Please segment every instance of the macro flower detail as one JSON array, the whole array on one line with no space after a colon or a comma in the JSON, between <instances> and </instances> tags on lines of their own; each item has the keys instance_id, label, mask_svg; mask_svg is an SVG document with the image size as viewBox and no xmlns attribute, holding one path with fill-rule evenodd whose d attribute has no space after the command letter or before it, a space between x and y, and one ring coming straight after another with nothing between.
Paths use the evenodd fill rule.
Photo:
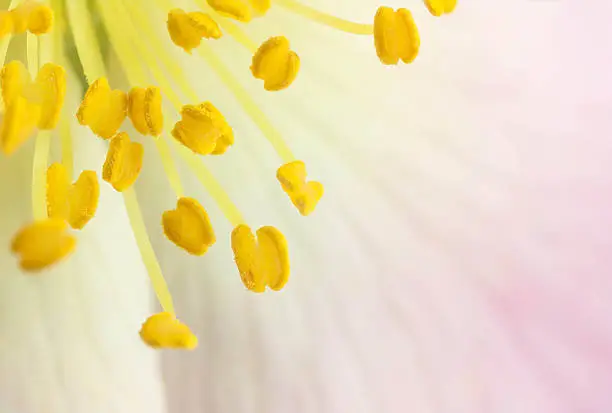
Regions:
<instances>
[{"instance_id":1,"label":"macro flower detail","mask_svg":"<svg viewBox=\"0 0 612 413\"><path fill-rule=\"evenodd\" d=\"M420 39L416 25L410 11L402 8L395 11L388 7L380 7L375 17L374 26L374 36L377 54L383 64L390 65L396 65L400 59L405 63L412 63L418 54L420 46Z\"/></svg>"},{"instance_id":2,"label":"macro flower detail","mask_svg":"<svg viewBox=\"0 0 612 413\"><path fill-rule=\"evenodd\" d=\"M16 7L10 10L0 12L0 38L9 34L18 34L27 31L35 35L41 35L49 32L53 25L53 11L46 5L39 2L29 1L25 1Z\"/></svg>"},{"instance_id":3,"label":"macro flower detail","mask_svg":"<svg viewBox=\"0 0 612 413\"><path fill-rule=\"evenodd\" d=\"M231 234L231 240L235 261L241 276L243 284L251 291L258 293L263 293L267 287L278 292L284 287L289 278L290 268L287 243L283 234L274 227L266 226L258 229L255 236L247 225L238 225Z\"/></svg>"},{"instance_id":4,"label":"macro flower detail","mask_svg":"<svg viewBox=\"0 0 612 413\"><path fill-rule=\"evenodd\" d=\"M104 139L109 139L116 134L118 130L127 116L128 102L128 97L126 93L120 90L112 90L106 78L100 78L90 85L77 112L77 118L80 124L85 126L89 126L93 133Z\"/></svg>"},{"instance_id":5,"label":"macro flower detail","mask_svg":"<svg viewBox=\"0 0 612 413\"><path fill-rule=\"evenodd\" d=\"M201 12L191 12L187 13L181 9L173 9L168 13L167 28L173 42L178 46L184 49L187 53L191 53L192 49L196 48L200 45L202 38L211 39L218 39L222 37L222 33L218 25L212 17L205 13Z\"/></svg>"},{"instance_id":6,"label":"macro flower detail","mask_svg":"<svg viewBox=\"0 0 612 413\"><path fill-rule=\"evenodd\" d=\"M162 312L149 317L142 326L140 333L141 338L145 343L154 348L162 348L191 350L197 347L198 339L190 330L187 326L178 320L171 314L167 312Z\"/></svg>"},{"instance_id":7,"label":"macro flower detail","mask_svg":"<svg viewBox=\"0 0 612 413\"><path fill-rule=\"evenodd\" d=\"M280 167L277 172L277 178L281 185L283 190L289 197L294 205L302 215L306 216L312 213L323 195L324 191L323 185L319 182L306 180L307 173L305 164L301 161L294 161Z\"/></svg>"},{"instance_id":8,"label":"macro flower detail","mask_svg":"<svg viewBox=\"0 0 612 413\"><path fill-rule=\"evenodd\" d=\"M32 82L28 72L21 62L13 61L3 67L0 77L0 83L2 87L2 95L5 106L5 114L0 133L0 143L4 153L10 155L16 150L29 138L36 128L43 130L55 129L64 101L66 82L64 69L52 63L45 64L38 73L35 82Z\"/></svg>"},{"instance_id":9,"label":"macro flower detail","mask_svg":"<svg viewBox=\"0 0 612 413\"><path fill-rule=\"evenodd\" d=\"M283 36L279 36L270 38L261 45L253 56L251 70L254 77L264 81L264 88L269 91L278 91L289 87L294 81L299 71L300 65L300 61L299 57L295 52L291 51L289 41Z\"/></svg>"},{"instance_id":10,"label":"macro flower detail","mask_svg":"<svg viewBox=\"0 0 612 413\"><path fill-rule=\"evenodd\" d=\"M112 195L122 198L144 265L163 311L148 318L141 328L140 338L152 348L194 349L198 340L188 327L176 318L172 297L152 247L133 186L143 170L144 146L137 140L151 135L169 183L178 199L175 209L163 212L161 226L167 239L190 254L202 257L217 240L208 213L197 199L186 196L174 158L177 154L207 191L233 228L230 238L235 263L242 282L249 292L262 293L268 288L277 292L284 288L290 276L290 261L286 237L274 226L264 226L253 232L221 185L206 166L204 156L225 154L235 142L232 112L222 112L209 101L203 101L185 79L180 68L173 58L155 49L161 34L140 13L136 2L115 0L93 0L103 29L98 28L80 1L53 1L53 9L44 3L27 0L11 10L0 13L0 35L7 37L27 31L27 67L18 60L5 65L0 76L5 111L0 134L0 147L7 156L13 153L31 136L35 136L32 187L33 222L26 225L16 234L11 249L20 259L20 267L27 272L45 269L67 257L76 248L76 239L68 229L82 229L96 215L100 198L100 184L94 168L82 170L73 184L74 157L69 115L62 114L66 92L79 89L66 86L66 73L63 67L47 60L65 64L65 37L71 35L78 60L72 67L87 85L85 94L75 111L77 122L105 141L96 143L108 146L100 177L115 190ZM156 0L155 5L161 10L171 42L190 54L184 58L203 60L208 64L271 146L279 160L276 177L285 193L301 215L308 216L315 210L324 193L323 183L307 180L306 163L298 160L264 111L204 39L220 39L224 33L236 41L251 58L250 71L254 78L262 81L265 91L280 91L292 86L300 70L301 60L284 35L269 37L260 46L229 18L244 23L265 15L272 6L280 7L309 20L347 33L372 37L379 60L386 65L413 62L419 51L419 35L411 13L405 9L378 8L373 24L356 23L327 14L293 0L200 0L201 10L186 12L173 6L170 0ZM121 82L108 73L108 53L102 46L112 45L112 50L129 85L125 90L111 88L109 81ZM59 124L62 161L49 164L52 131ZM454 8L454 2L426 2L431 9L447 13ZM140 136L131 137L123 129L126 116ZM175 110L164 107L166 98ZM37 36L51 32L52 36Z\"/></svg>"},{"instance_id":11,"label":"macro flower detail","mask_svg":"<svg viewBox=\"0 0 612 413\"><path fill-rule=\"evenodd\" d=\"M83 171L72 186L65 166L61 163L54 163L47 169L47 214L49 218L62 219L67 221L73 229L82 229L94 216L97 209L99 198L99 184L95 171Z\"/></svg>"},{"instance_id":12,"label":"macro flower detail","mask_svg":"<svg viewBox=\"0 0 612 413\"><path fill-rule=\"evenodd\" d=\"M68 225L65 221L56 219L48 219L35 222L21 229L15 236L12 242L11 248L12 252L20 257L20 266L24 271L33 272L44 269L51 265L56 263L68 256L75 248L76 244L76 240L71 234L67 233Z\"/></svg>"},{"instance_id":13,"label":"macro flower detail","mask_svg":"<svg viewBox=\"0 0 612 413\"><path fill-rule=\"evenodd\" d=\"M216 240L214 232L207 213L198 201L192 198L183 197L178 200L176 209L164 212L162 219L162 223L164 232L168 239L184 250L193 255L204 255L210 246L214 244Z\"/></svg>"},{"instance_id":14,"label":"macro flower detail","mask_svg":"<svg viewBox=\"0 0 612 413\"><path fill-rule=\"evenodd\" d=\"M131 141L127 133L121 132L116 135L111 139L105 163L104 163L102 175L103 179L111 184L116 191L121 192L131 187L138 177L142 168L144 149L141 143Z\"/></svg>"},{"instance_id":15,"label":"macro flower detail","mask_svg":"<svg viewBox=\"0 0 612 413\"><path fill-rule=\"evenodd\" d=\"M438 17L444 14L448 14L452 12L455 8L457 4L457 0L423 0L426 6L432 15Z\"/></svg>"},{"instance_id":16,"label":"macro flower detail","mask_svg":"<svg viewBox=\"0 0 612 413\"><path fill-rule=\"evenodd\" d=\"M155 87L144 88L136 87L131 89L128 96L128 103L127 114L136 130L143 135L159 136L162 132L163 126L162 97L159 88Z\"/></svg>"},{"instance_id":17,"label":"macro flower detail","mask_svg":"<svg viewBox=\"0 0 612 413\"><path fill-rule=\"evenodd\" d=\"M177 123L171 133L176 140L199 155L220 154L224 153L234 142L234 136L231 128L223 116L214 105L209 102L205 102L197 105L185 105L181 110L181 115L182 119Z\"/></svg>"}]
</instances>

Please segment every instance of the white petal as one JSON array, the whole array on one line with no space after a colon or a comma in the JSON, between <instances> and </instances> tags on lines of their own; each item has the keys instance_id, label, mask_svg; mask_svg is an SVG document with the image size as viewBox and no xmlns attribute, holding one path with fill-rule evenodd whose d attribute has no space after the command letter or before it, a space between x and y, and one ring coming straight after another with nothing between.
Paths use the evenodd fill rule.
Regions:
<instances>
[{"instance_id":1,"label":"white petal","mask_svg":"<svg viewBox=\"0 0 612 413\"><path fill-rule=\"evenodd\" d=\"M149 286L120 195L102 183L99 212L78 236L77 252L65 262L39 275L27 275L18 270L16 258L9 253L10 240L19 227L31 221L31 163L33 146L31 142L13 157L0 160L0 192L2 196L2 217L0 221L0 324L0 411L30 413L56 413L161 412L165 410L163 389L160 385L158 356L142 343L138 335L140 325L152 311ZM98 139L79 128L75 138L77 161L75 170L90 169L99 170L104 158L104 147Z\"/></svg>"},{"instance_id":2,"label":"white petal","mask_svg":"<svg viewBox=\"0 0 612 413\"><path fill-rule=\"evenodd\" d=\"M607 383L612 379L610 312L610 202L612 153L610 146L610 50L602 40L611 36L603 8L566 1L497 1L461 1L454 14L436 20L416 1L413 9L423 40L420 58L410 67L384 68L376 61L371 40L336 34L274 10L275 19L254 25L253 35L287 33L305 66L291 89L278 94L265 94L244 68L249 58L236 58L234 70L273 119L312 174L326 184L326 194L317 212L305 220L294 211L273 177L280 162L221 86L207 88L205 97L219 104L236 130L237 143L225 157L206 159L254 227L268 223L285 230L292 251L293 275L284 292L256 296L244 291L232 262L227 225L209 197L189 181L190 194L201 198L215 221L219 241L203 260L186 256L158 235L157 245L182 317L198 332L202 345L195 354L169 354L164 362L172 411L358 412L517 413L603 412L612 409ZM141 194L160 210L172 207L173 200L150 188ZM159 211L150 210L151 225L159 225ZM157 175L154 188L166 185Z\"/></svg>"}]
</instances>

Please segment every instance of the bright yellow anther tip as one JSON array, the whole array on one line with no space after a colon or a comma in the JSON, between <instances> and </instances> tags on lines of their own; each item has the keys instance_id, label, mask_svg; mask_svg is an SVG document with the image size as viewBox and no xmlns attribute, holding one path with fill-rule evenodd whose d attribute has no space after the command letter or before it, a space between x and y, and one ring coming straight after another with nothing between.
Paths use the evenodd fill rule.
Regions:
<instances>
[{"instance_id":1,"label":"bright yellow anther tip","mask_svg":"<svg viewBox=\"0 0 612 413\"><path fill-rule=\"evenodd\" d=\"M38 4L31 9L28 15L27 22L27 27L29 32L35 35L40 35L45 34L51 31L53 25L54 17L53 11L50 7L46 5Z\"/></svg>"},{"instance_id":2,"label":"bright yellow anther tip","mask_svg":"<svg viewBox=\"0 0 612 413\"><path fill-rule=\"evenodd\" d=\"M215 234L206 211L198 201L192 198L183 197L178 200L176 209L164 212L162 218L162 225L166 237L176 245L191 254L200 256L205 254L209 247L213 245L216 241Z\"/></svg>"},{"instance_id":3,"label":"bright yellow anther tip","mask_svg":"<svg viewBox=\"0 0 612 413\"><path fill-rule=\"evenodd\" d=\"M105 139L108 139L115 135L127 115L128 97L123 91L111 89L106 78L100 78L91 84L88 89L79 108L76 116L80 124L89 126L93 133Z\"/></svg>"},{"instance_id":4,"label":"bright yellow anther tip","mask_svg":"<svg viewBox=\"0 0 612 413\"><path fill-rule=\"evenodd\" d=\"M206 0L209 6L222 15L245 23L251 21L251 12L249 6L240 0Z\"/></svg>"},{"instance_id":5,"label":"bright yellow anther tip","mask_svg":"<svg viewBox=\"0 0 612 413\"><path fill-rule=\"evenodd\" d=\"M51 218L65 220L75 229L82 229L94 216L97 209L99 198L99 185L96 173L93 171L83 171L75 183L70 186L70 178L64 165L60 163L54 163L47 169L47 189L46 193L47 207L47 215Z\"/></svg>"},{"instance_id":6,"label":"bright yellow anther tip","mask_svg":"<svg viewBox=\"0 0 612 413\"><path fill-rule=\"evenodd\" d=\"M4 11L0 11L0 39L12 33L13 31L13 22L10 11L2 10Z\"/></svg>"},{"instance_id":7,"label":"bright yellow anther tip","mask_svg":"<svg viewBox=\"0 0 612 413\"><path fill-rule=\"evenodd\" d=\"M193 12L187 13L181 9L173 9L168 13L167 28L170 36L173 43L182 48L189 54L192 49L196 48L200 45L202 38L211 39L218 39L222 37L222 33L220 28L214 19L207 14L200 12Z\"/></svg>"},{"instance_id":8,"label":"bright yellow anther tip","mask_svg":"<svg viewBox=\"0 0 612 413\"><path fill-rule=\"evenodd\" d=\"M139 143L131 142L128 134L122 132L114 136L110 143L103 169L103 179L111 184L116 191L121 192L131 187L138 177L142 168L144 153L144 147Z\"/></svg>"},{"instance_id":9,"label":"bright yellow anther tip","mask_svg":"<svg viewBox=\"0 0 612 413\"><path fill-rule=\"evenodd\" d=\"M41 115L38 124L38 128L44 130L49 130L55 128L58 122L59 118L64 102L66 90L66 75L65 71L61 66L47 62L40 70L37 76L36 81L41 101Z\"/></svg>"},{"instance_id":10,"label":"bright yellow anther tip","mask_svg":"<svg viewBox=\"0 0 612 413\"><path fill-rule=\"evenodd\" d=\"M294 161L283 165L277 171L277 178L281 185L284 191L288 196L301 215L306 216L310 215L316 208L324 193L324 187L320 182L314 181L307 181L306 165L301 161Z\"/></svg>"},{"instance_id":11,"label":"bright yellow anther tip","mask_svg":"<svg viewBox=\"0 0 612 413\"><path fill-rule=\"evenodd\" d=\"M24 271L35 272L45 269L67 257L75 249L76 243L76 239L71 235L66 232L68 226L65 221L57 219L47 219L45 220L37 221L24 227L17 233L13 239L11 247L12 252L20 257L20 266Z\"/></svg>"},{"instance_id":12,"label":"bright yellow anther tip","mask_svg":"<svg viewBox=\"0 0 612 413\"><path fill-rule=\"evenodd\" d=\"M141 88L136 87L132 88L128 96L128 108L127 113L133 125L138 132L144 135L158 136L162 134L163 126L162 97L159 88L155 87Z\"/></svg>"},{"instance_id":13,"label":"bright yellow anther tip","mask_svg":"<svg viewBox=\"0 0 612 413\"><path fill-rule=\"evenodd\" d=\"M178 320L171 314L166 311L150 316L141 327L140 334L141 339L149 346L156 349L175 349L192 350L196 348L198 344L198 339L191 331L188 326Z\"/></svg>"},{"instance_id":14,"label":"bright yellow anther tip","mask_svg":"<svg viewBox=\"0 0 612 413\"><path fill-rule=\"evenodd\" d=\"M457 0L423 0L427 8L432 15L438 17L444 14L449 14L455 10L457 4Z\"/></svg>"},{"instance_id":15,"label":"bright yellow anther tip","mask_svg":"<svg viewBox=\"0 0 612 413\"><path fill-rule=\"evenodd\" d=\"M260 227L255 236L247 225L237 225L231 233L231 241L234 258L244 285L249 290L258 293L264 293L266 286L275 291L281 290L287 283L290 273L290 267L287 242L282 233L275 228L270 226Z\"/></svg>"},{"instance_id":16,"label":"bright yellow anther tip","mask_svg":"<svg viewBox=\"0 0 612 413\"><path fill-rule=\"evenodd\" d=\"M379 8L375 16L374 23L374 40L377 54L381 62L386 65L396 65L400 59L405 63L411 63L417 57L420 46L420 39L417 27L412 16L411 12L406 9L402 8L395 11L392 8L383 6Z\"/></svg>"},{"instance_id":17,"label":"bright yellow anther tip","mask_svg":"<svg viewBox=\"0 0 612 413\"><path fill-rule=\"evenodd\" d=\"M181 110L181 120L176 123L171 133L175 139L198 155L220 154L226 151L229 146L233 144L234 138L232 130L219 110L209 102L205 102L197 105L185 105Z\"/></svg>"},{"instance_id":18,"label":"bright yellow anther tip","mask_svg":"<svg viewBox=\"0 0 612 413\"><path fill-rule=\"evenodd\" d=\"M260 46L253 56L251 70L254 77L264 81L264 88L269 91L277 91L282 90L290 86L296 78L300 68L300 61L299 57L295 52L291 51L289 41L283 36L271 37Z\"/></svg>"}]
</instances>

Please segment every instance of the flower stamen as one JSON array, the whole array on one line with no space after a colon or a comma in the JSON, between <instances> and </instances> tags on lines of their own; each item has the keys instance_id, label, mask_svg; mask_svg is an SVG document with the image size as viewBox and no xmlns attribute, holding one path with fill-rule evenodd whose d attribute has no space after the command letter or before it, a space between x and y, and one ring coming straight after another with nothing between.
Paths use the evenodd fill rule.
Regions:
<instances>
[{"instance_id":1,"label":"flower stamen","mask_svg":"<svg viewBox=\"0 0 612 413\"><path fill-rule=\"evenodd\" d=\"M205 254L208 249L216 242L215 234L206 211L198 201L192 198L183 197L178 200L176 209L164 212L162 219L162 224L166 237L175 244L186 251L191 254L200 256Z\"/></svg>"},{"instance_id":2,"label":"flower stamen","mask_svg":"<svg viewBox=\"0 0 612 413\"><path fill-rule=\"evenodd\" d=\"M281 166L277 171L277 177L284 191L288 196L301 215L306 216L312 213L316 207L324 192L323 185L319 182L306 180L307 175L305 164L301 161L295 161Z\"/></svg>"},{"instance_id":3,"label":"flower stamen","mask_svg":"<svg viewBox=\"0 0 612 413\"><path fill-rule=\"evenodd\" d=\"M181 9L172 9L168 14L167 27L172 41L178 46L184 49L187 53L191 53L192 49L196 48L200 45L202 38L211 39L209 38L218 39L222 37L222 33L217 23L211 17L204 13L200 12L191 12L187 13Z\"/></svg>"},{"instance_id":4,"label":"flower stamen","mask_svg":"<svg viewBox=\"0 0 612 413\"><path fill-rule=\"evenodd\" d=\"M142 326L140 333L142 340L152 348L184 349L189 350L196 349L198 342L197 337L192 333L188 326L176 319L174 315L168 312L163 312L150 316Z\"/></svg>"}]
</instances>

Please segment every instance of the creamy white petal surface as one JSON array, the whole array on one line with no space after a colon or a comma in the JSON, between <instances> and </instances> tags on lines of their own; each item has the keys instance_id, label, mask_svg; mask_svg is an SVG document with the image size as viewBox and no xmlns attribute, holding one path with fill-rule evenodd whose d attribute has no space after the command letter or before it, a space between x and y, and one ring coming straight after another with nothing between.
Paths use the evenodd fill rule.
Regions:
<instances>
[{"instance_id":1,"label":"creamy white petal surface","mask_svg":"<svg viewBox=\"0 0 612 413\"><path fill-rule=\"evenodd\" d=\"M314 216L301 218L278 187L273 175L280 161L210 70L191 62L190 80L200 79L198 94L215 101L236 129L237 143L223 158L207 160L253 227L270 223L284 230L291 248L293 274L284 292L254 296L242 287L228 247L231 228L193 179L188 190L204 202L214 221L219 240L204 259L188 258L157 233L156 243L181 315L199 335L202 344L195 353L167 354L164 365L171 412L321 412L522 413L605 412L612 409L612 398L607 388L612 378L610 311L610 221L612 178L610 132L611 84L608 5L548 0L486 1L460 1L455 14L438 19L430 17L419 1L389 3L411 7L422 35L422 52L412 66L386 68L376 60L371 40L338 33L276 9L248 29L260 41L273 34L286 34L302 58L303 69L292 88L277 94L264 94L259 83L247 77L249 55L225 39L213 45L269 114L313 176L326 184L326 194ZM161 177L148 168L139 192L148 205L150 227L159 226L159 212L173 207ZM307 2L348 18L370 21L378 1L313 1Z\"/></svg>"},{"instance_id":2,"label":"creamy white petal surface","mask_svg":"<svg viewBox=\"0 0 612 413\"><path fill-rule=\"evenodd\" d=\"M2 199L2 215L0 222L0 303L0 411L8 413L123 413L144 412L159 413L165 411L165 401L160 379L158 354L144 346L138 335L139 326L152 311L151 290L131 230L121 196L105 185L101 185L101 198L97 215L78 235L77 252L66 261L37 275L26 275L18 269L16 257L9 253L11 238L19 228L32 220L31 196L33 141L13 156L0 160L0 192ZM75 127L75 170L91 169L98 170L105 157L105 144L84 129Z\"/></svg>"}]
</instances>

